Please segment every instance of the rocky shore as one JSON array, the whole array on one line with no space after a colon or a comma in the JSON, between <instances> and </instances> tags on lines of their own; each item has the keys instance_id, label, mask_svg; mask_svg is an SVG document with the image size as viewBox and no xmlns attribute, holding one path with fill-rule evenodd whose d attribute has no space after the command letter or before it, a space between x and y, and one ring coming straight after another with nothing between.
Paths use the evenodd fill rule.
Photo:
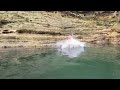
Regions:
<instances>
[{"instance_id":1,"label":"rocky shore","mask_svg":"<svg viewBox=\"0 0 120 90\"><path fill-rule=\"evenodd\" d=\"M0 11L0 48L22 47L50 47L55 43L60 40L66 39L67 35L73 33L75 37L79 40L88 44L99 45L120 45L120 30L119 25L117 25L116 19L113 17L110 18L111 15L99 16L95 17L98 19L93 19L95 18L89 16L79 18L77 17L73 17L60 12L54 12L36 11Z\"/></svg>"}]
</instances>

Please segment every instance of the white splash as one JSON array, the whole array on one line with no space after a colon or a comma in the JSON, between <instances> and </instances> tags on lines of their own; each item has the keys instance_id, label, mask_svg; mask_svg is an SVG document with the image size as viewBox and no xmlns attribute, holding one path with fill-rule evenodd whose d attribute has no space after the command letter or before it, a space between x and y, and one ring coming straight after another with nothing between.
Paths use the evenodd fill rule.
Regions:
<instances>
[{"instance_id":1,"label":"white splash","mask_svg":"<svg viewBox=\"0 0 120 90\"><path fill-rule=\"evenodd\" d=\"M58 49L59 54L68 56L70 58L78 57L83 51L84 53L84 48L80 48L82 47L78 48L71 48L73 49L69 48L63 49Z\"/></svg>"},{"instance_id":2,"label":"white splash","mask_svg":"<svg viewBox=\"0 0 120 90\"><path fill-rule=\"evenodd\" d=\"M58 50L62 55L66 55L71 58L79 56L83 51L84 53L85 42L81 42L73 37L73 35L69 36L68 36L67 40L64 40L56 43L56 45L58 49Z\"/></svg>"},{"instance_id":3,"label":"white splash","mask_svg":"<svg viewBox=\"0 0 120 90\"><path fill-rule=\"evenodd\" d=\"M56 43L57 47L62 49L69 48L83 47L85 47L85 42L81 42L76 39L71 35L70 37L69 35L67 40L64 40Z\"/></svg>"}]
</instances>

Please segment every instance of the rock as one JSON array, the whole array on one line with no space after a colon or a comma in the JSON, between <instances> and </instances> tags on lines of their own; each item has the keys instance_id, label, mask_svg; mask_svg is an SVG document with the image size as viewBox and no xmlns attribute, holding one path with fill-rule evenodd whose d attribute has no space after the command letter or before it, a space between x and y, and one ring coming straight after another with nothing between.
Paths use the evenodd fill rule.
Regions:
<instances>
[{"instance_id":1,"label":"rock","mask_svg":"<svg viewBox=\"0 0 120 90\"><path fill-rule=\"evenodd\" d=\"M3 46L3 48L10 48L12 46Z\"/></svg>"},{"instance_id":2,"label":"rock","mask_svg":"<svg viewBox=\"0 0 120 90\"><path fill-rule=\"evenodd\" d=\"M13 31L5 30L3 30L2 33L5 34L13 33Z\"/></svg>"},{"instance_id":3,"label":"rock","mask_svg":"<svg viewBox=\"0 0 120 90\"><path fill-rule=\"evenodd\" d=\"M83 39L83 37L81 36L76 37L79 39Z\"/></svg>"},{"instance_id":4,"label":"rock","mask_svg":"<svg viewBox=\"0 0 120 90\"><path fill-rule=\"evenodd\" d=\"M116 23L118 24L114 24L112 28L115 32L120 33L120 24Z\"/></svg>"}]
</instances>

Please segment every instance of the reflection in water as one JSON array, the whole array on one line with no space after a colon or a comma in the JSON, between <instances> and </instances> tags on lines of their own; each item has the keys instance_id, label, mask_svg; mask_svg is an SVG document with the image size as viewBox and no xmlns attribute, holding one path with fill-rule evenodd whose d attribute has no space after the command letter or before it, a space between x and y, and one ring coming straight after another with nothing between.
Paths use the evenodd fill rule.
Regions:
<instances>
[{"instance_id":1,"label":"reflection in water","mask_svg":"<svg viewBox=\"0 0 120 90\"><path fill-rule=\"evenodd\" d=\"M77 48L68 48L62 49L58 49L58 53L59 52L61 53L59 54L66 55L71 58L78 57L83 51L84 53L84 48L79 48L81 47Z\"/></svg>"}]
</instances>

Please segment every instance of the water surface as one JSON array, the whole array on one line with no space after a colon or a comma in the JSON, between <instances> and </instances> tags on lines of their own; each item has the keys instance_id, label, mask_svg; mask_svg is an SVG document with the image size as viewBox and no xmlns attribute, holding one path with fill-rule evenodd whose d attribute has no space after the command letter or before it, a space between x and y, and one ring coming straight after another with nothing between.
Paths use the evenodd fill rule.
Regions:
<instances>
[{"instance_id":1,"label":"water surface","mask_svg":"<svg viewBox=\"0 0 120 90\"><path fill-rule=\"evenodd\" d=\"M81 49L71 50L71 53L65 52L61 52L55 49L11 49L1 50L0 53L0 78L3 79L120 79L120 47L88 47L84 49L85 50Z\"/></svg>"}]
</instances>

